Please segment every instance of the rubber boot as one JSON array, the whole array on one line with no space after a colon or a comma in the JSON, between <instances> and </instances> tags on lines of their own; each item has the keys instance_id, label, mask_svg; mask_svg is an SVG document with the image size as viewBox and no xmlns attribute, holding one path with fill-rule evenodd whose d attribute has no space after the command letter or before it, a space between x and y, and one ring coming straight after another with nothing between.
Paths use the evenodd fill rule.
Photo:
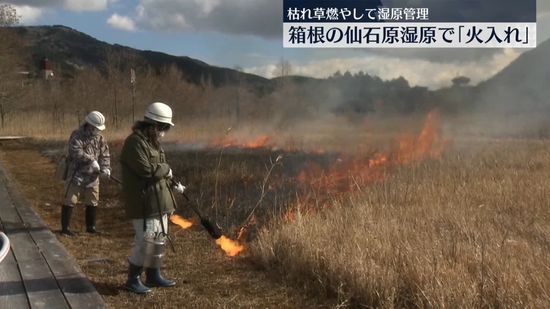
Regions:
<instances>
[{"instance_id":1,"label":"rubber boot","mask_svg":"<svg viewBox=\"0 0 550 309\"><path fill-rule=\"evenodd\" d=\"M72 213L73 208L69 206L64 205L62 206L61 221L61 227L62 225L61 233L67 236L75 236L75 233L71 232L69 229L69 225Z\"/></svg>"},{"instance_id":2,"label":"rubber boot","mask_svg":"<svg viewBox=\"0 0 550 309\"><path fill-rule=\"evenodd\" d=\"M97 207L93 206L87 205L85 211L86 231L93 234L98 233L96 229L96 211Z\"/></svg>"},{"instance_id":3,"label":"rubber boot","mask_svg":"<svg viewBox=\"0 0 550 309\"><path fill-rule=\"evenodd\" d=\"M176 282L171 280L166 279L162 277L160 272L160 268L146 268L145 273L146 271L146 280L145 284L150 287L172 287L176 285Z\"/></svg>"},{"instance_id":4,"label":"rubber boot","mask_svg":"<svg viewBox=\"0 0 550 309\"><path fill-rule=\"evenodd\" d=\"M125 288L129 291L138 294L145 294L149 292L150 292L150 288L142 284L141 279L140 281L140 276L143 270L143 267L135 265L129 262L128 275L128 279L125 285Z\"/></svg>"}]
</instances>

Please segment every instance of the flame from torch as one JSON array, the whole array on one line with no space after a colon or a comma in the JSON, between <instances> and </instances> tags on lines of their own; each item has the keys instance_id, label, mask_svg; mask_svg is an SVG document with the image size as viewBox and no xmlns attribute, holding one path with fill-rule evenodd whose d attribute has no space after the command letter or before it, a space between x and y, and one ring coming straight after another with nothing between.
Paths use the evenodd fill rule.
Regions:
<instances>
[{"instance_id":1,"label":"flame from torch","mask_svg":"<svg viewBox=\"0 0 550 309\"><path fill-rule=\"evenodd\" d=\"M191 227L193 224L194 223L178 215L171 215L170 217L170 221L179 226L183 229L187 229Z\"/></svg>"},{"instance_id":2,"label":"flame from torch","mask_svg":"<svg viewBox=\"0 0 550 309\"><path fill-rule=\"evenodd\" d=\"M233 257L237 255L242 251L244 250L244 246L239 244L239 243L230 239L224 235L223 235L215 241L225 252L228 256Z\"/></svg>"}]
</instances>

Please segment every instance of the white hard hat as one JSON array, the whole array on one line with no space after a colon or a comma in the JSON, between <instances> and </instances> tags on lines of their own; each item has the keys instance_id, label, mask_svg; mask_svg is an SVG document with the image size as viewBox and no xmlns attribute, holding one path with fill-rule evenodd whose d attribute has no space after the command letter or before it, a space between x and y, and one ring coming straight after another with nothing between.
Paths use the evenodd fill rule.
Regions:
<instances>
[{"instance_id":1,"label":"white hard hat","mask_svg":"<svg viewBox=\"0 0 550 309\"><path fill-rule=\"evenodd\" d=\"M145 118L151 120L161 123L170 124L168 125L175 126L172 122L172 109L166 104L159 102L154 102L147 107L145 114Z\"/></svg>"},{"instance_id":2,"label":"white hard hat","mask_svg":"<svg viewBox=\"0 0 550 309\"><path fill-rule=\"evenodd\" d=\"M105 118L102 113L101 113L97 111L92 111L86 116L85 121L85 122L102 131L106 128L105 125Z\"/></svg>"}]
</instances>

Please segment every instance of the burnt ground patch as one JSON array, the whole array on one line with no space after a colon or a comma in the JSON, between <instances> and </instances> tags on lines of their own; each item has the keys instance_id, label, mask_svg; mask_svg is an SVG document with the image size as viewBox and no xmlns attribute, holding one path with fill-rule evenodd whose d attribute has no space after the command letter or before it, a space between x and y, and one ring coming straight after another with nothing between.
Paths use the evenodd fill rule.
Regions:
<instances>
[{"instance_id":1,"label":"burnt ground patch","mask_svg":"<svg viewBox=\"0 0 550 309\"><path fill-rule=\"evenodd\" d=\"M178 285L171 289L155 289L146 297L140 297L124 291L122 287L126 279L127 258L132 244L132 229L130 223L125 219L122 205L119 199L119 186L115 183L103 180L101 194L101 207L98 211L98 228L104 233L100 235L85 234L84 207L76 207L71 223L72 229L80 234L72 239L60 235L60 203L63 193L63 183L54 177L54 160L63 146L63 142L10 141L0 144L1 159L33 206L60 241L76 259L85 273L109 305L114 308L137 307L169 308L174 307L195 308L246 307L276 308L330 307L332 302L305 295L291 285L287 285L275 276L258 269L245 253L236 258L227 257L200 226L196 225L187 231L173 225L170 226L176 252L168 250L164 268L166 276L177 280ZM233 183L230 174L241 176L241 182L260 191L257 181L264 179L266 165L275 153L265 150L261 159L252 160L243 153L224 151L221 156L222 167L218 168L220 155L219 151L196 153L168 149L168 158L174 166L176 176L181 177L194 195L195 199L208 214L217 220L228 234L233 234L237 225L256 203L258 196L253 189L249 191L228 184ZM232 202L234 206L244 205L241 212L228 208L231 196L239 197L239 189L250 195L244 199L252 203ZM113 143L113 163L117 162L116 154L121 144ZM275 200L274 193L272 197L264 197L265 201ZM191 214L184 207L183 214ZM118 168L114 163L115 175ZM215 185L216 177L218 182L217 190ZM258 170L264 171L257 175ZM214 186L211 182L214 176Z\"/></svg>"}]
</instances>

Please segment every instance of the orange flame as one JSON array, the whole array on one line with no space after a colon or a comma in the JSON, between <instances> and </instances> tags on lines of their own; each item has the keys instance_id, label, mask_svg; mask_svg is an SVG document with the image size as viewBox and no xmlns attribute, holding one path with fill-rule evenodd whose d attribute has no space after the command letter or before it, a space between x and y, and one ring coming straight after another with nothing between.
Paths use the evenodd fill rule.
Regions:
<instances>
[{"instance_id":1,"label":"orange flame","mask_svg":"<svg viewBox=\"0 0 550 309\"><path fill-rule=\"evenodd\" d=\"M246 237L251 227L257 224L257 219L255 215L253 213L252 215L248 221L248 222L241 226L237 234L236 240L239 242L241 242L245 241L245 237Z\"/></svg>"},{"instance_id":2,"label":"orange flame","mask_svg":"<svg viewBox=\"0 0 550 309\"><path fill-rule=\"evenodd\" d=\"M214 140L209 144L212 146L233 147L236 147L248 149L252 149L265 148L269 147L269 143L271 138L267 135L260 135L252 139L231 137L227 136L223 138Z\"/></svg>"},{"instance_id":3,"label":"orange flame","mask_svg":"<svg viewBox=\"0 0 550 309\"><path fill-rule=\"evenodd\" d=\"M237 255L242 251L244 250L244 246L235 241L228 238L224 235L223 235L218 239L216 240L216 244L218 244L227 255L233 257Z\"/></svg>"},{"instance_id":4,"label":"orange flame","mask_svg":"<svg viewBox=\"0 0 550 309\"><path fill-rule=\"evenodd\" d=\"M296 218L296 212L297 212L294 208L290 207L289 207L285 213L283 215L283 220L287 222L291 222L295 220Z\"/></svg>"},{"instance_id":5,"label":"orange flame","mask_svg":"<svg viewBox=\"0 0 550 309\"><path fill-rule=\"evenodd\" d=\"M388 163L388 157L384 154L376 154L373 158L368 161L368 166L372 168L372 167L381 166L387 163Z\"/></svg>"},{"instance_id":6,"label":"orange flame","mask_svg":"<svg viewBox=\"0 0 550 309\"><path fill-rule=\"evenodd\" d=\"M248 231L248 228L246 226L242 226L239 230L238 234L237 235L237 241L242 241L246 235Z\"/></svg>"},{"instance_id":7,"label":"orange flame","mask_svg":"<svg viewBox=\"0 0 550 309\"><path fill-rule=\"evenodd\" d=\"M423 127L418 137L407 135L402 137L399 142L399 150L397 155L397 159L401 164L405 164L429 158L439 158L448 142L441 139L440 134L441 125L439 116L434 110L428 114Z\"/></svg>"},{"instance_id":8,"label":"orange flame","mask_svg":"<svg viewBox=\"0 0 550 309\"><path fill-rule=\"evenodd\" d=\"M262 135L257 137L253 140L243 144L244 148L250 148L252 149L266 147L270 138L270 137L266 135Z\"/></svg>"},{"instance_id":9,"label":"orange flame","mask_svg":"<svg viewBox=\"0 0 550 309\"><path fill-rule=\"evenodd\" d=\"M178 215L171 215L170 217L170 221L177 225L179 225L182 229L186 229L191 227L193 224L194 223Z\"/></svg>"},{"instance_id":10,"label":"orange flame","mask_svg":"<svg viewBox=\"0 0 550 309\"><path fill-rule=\"evenodd\" d=\"M380 152L339 158L331 165L327 167L323 167L315 163L310 164L296 176L296 180L307 188L311 187L325 191L331 194L339 194L356 191L362 185L382 180L385 174L385 168L401 164L408 164L430 158L440 158L444 148L448 143L440 137L440 121L438 113L432 110L427 116L421 131L418 136L407 135L400 138L398 144L398 148L393 152L384 153ZM287 219L294 216L290 212Z\"/></svg>"}]
</instances>

